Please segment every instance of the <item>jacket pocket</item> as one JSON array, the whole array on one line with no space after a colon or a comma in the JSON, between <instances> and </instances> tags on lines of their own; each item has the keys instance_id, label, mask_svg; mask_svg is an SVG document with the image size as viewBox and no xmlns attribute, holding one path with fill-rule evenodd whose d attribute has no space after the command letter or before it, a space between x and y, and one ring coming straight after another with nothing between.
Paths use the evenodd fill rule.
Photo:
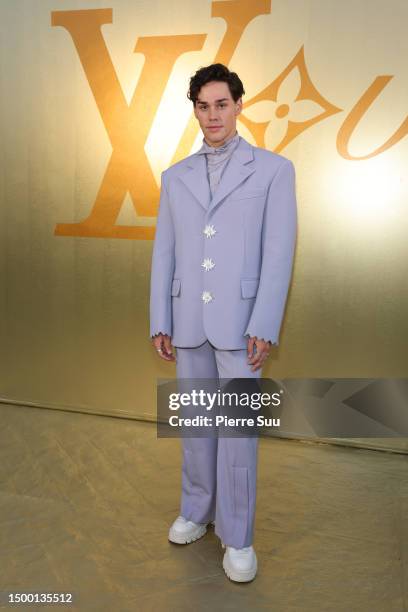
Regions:
<instances>
[{"instance_id":1,"label":"jacket pocket","mask_svg":"<svg viewBox=\"0 0 408 612\"><path fill-rule=\"evenodd\" d=\"M174 278L172 281L171 292L171 296L178 296L180 292L181 286L181 280L179 279Z\"/></svg>"},{"instance_id":2,"label":"jacket pocket","mask_svg":"<svg viewBox=\"0 0 408 612\"><path fill-rule=\"evenodd\" d=\"M256 297L259 284L259 278L249 278L245 279L241 279L241 290L242 298L251 298Z\"/></svg>"},{"instance_id":3,"label":"jacket pocket","mask_svg":"<svg viewBox=\"0 0 408 612\"><path fill-rule=\"evenodd\" d=\"M261 188L255 188L238 191L234 194L231 195L234 200L238 199L251 198L261 197L266 195L266 191L265 188L259 187Z\"/></svg>"}]
</instances>

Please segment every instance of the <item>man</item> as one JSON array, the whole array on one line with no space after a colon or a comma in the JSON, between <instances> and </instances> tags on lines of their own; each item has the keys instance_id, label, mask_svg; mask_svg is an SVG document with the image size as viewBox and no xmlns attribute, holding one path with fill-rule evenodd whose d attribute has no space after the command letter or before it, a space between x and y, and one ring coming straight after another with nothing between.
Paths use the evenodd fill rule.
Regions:
<instances>
[{"instance_id":1,"label":"man","mask_svg":"<svg viewBox=\"0 0 408 612\"><path fill-rule=\"evenodd\" d=\"M161 193L152 261L150 307L150 337L159 356L168 361L175 361L172 345L177 349L176 369L178 379L259 378L272 343L277 345L291 276L296 237L297 215L294 165L282 156L252 145L237 133L236 120L242 108L243 85L237 74L221 64L214 64L198 70L190 80L188 95L194 106L194 112L204 136L200 150L168 168L161 174ZM213 522L225 549L223 566L228 578L243 583L254 579L257 569L257 558L252 544L255 512L258 437L223 437L183 438L181 513L170 528L168 540L181 544L189 543L205 535L208 523Z\"/></svg>"}]
</instances>

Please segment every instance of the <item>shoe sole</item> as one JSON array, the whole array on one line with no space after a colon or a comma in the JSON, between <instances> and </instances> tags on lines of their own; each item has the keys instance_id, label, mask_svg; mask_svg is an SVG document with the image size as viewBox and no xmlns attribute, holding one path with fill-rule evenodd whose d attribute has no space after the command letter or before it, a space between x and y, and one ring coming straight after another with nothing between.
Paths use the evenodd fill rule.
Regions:
<instances>
[{"instance_id":1,"label":"shoe sole","mask_svg":"<svg viewBox=\"0 0 408 612\"><path fill-rule=\"evenodd\" d=\"M231 581L238 582L249 582L253 580L256 576L257 570L257 563L254 568L246 571L237 572L230 567L224 556L223 563L223 568L227 576Z\"/></svg>"},{"instance_id":2,"label":"shoe sole","mask_svg":"<svg viewBox=\"0 0 408 612\"><path fill-rule=\"evenodd\" d=\"M176 544L188 544L193 542L205 535L207 531L207 529L205 526L204 529L200 529L187 538L179 534L174 533L170 530L168 538L169 541Z\"/></svg>"}]
</instances>

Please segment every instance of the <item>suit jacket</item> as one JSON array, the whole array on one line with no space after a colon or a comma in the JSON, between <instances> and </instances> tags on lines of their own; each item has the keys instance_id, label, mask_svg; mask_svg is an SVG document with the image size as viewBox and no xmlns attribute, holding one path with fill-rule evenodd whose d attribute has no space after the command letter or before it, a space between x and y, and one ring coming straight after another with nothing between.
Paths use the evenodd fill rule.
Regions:
<instances>
[{"instance_id":1,"label":"suit jacket","mask_svg":"<svg viewBox=\"0 0 408 612\"><path fill-rule=\"evenodd\" d=\"M292 270L297 228L297 210L295 188L295 170L292 162L280 155L252 145L240 135L240 141L228 162L213 197L210 192L205 155L193 154L171 166L161 174L161 190L155 238L152 257L150 299L150 337L162 332L171 336L174 347L196 347L208 339L216 348L229 350L246 348L249 335L278 344L280 331Z\"/></svg>"}]
</instances>

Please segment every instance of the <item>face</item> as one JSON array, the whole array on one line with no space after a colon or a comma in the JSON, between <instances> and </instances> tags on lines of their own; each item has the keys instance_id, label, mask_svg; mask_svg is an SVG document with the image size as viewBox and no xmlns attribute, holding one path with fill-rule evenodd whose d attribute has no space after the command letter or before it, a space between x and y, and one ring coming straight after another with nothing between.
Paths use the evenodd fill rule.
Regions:
<instances>
[{"instance_id":1,"label":"face","mask_svg":"<svg viewBox=\"0 0 408 612\"><path fill-rule=\"evenodd\" d=\"M211 147L218 147L223 145L226 140L234 135L236 131L236 118L242 110L242 97L235 103L232 97L227 83L219 81L211 81L201 87L194 109L194 114L198 120L206 141Z\"/></svg>"}]
</instances>

